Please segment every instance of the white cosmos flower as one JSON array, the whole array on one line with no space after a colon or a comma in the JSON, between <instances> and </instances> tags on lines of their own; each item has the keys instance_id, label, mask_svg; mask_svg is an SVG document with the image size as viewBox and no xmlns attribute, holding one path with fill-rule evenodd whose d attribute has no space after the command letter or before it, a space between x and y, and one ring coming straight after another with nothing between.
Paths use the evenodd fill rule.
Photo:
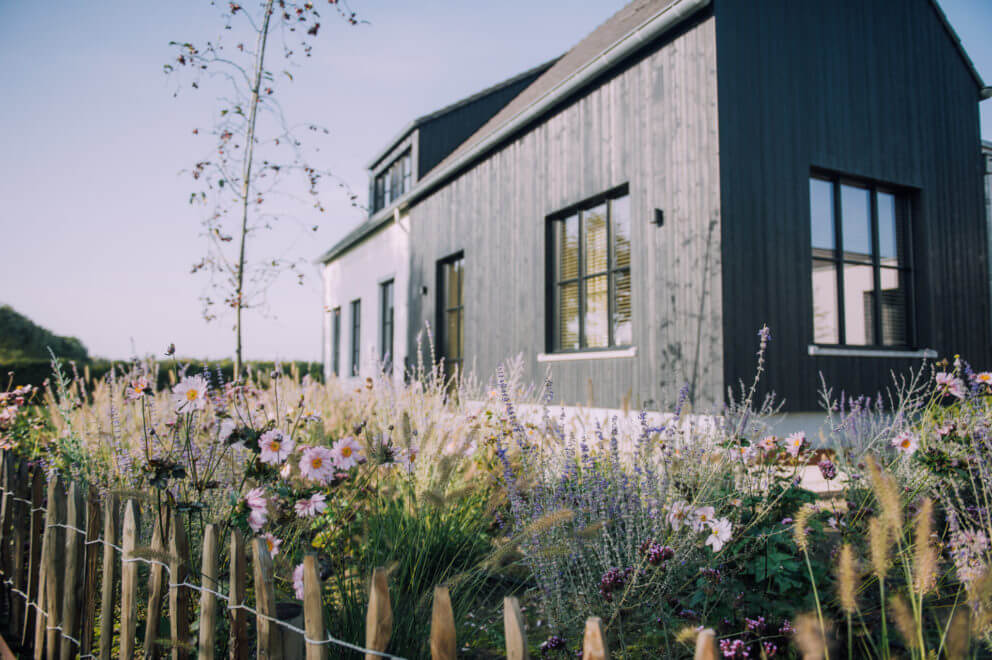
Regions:
<instances>
[{"instance_id":1,"label":"white cosmos flower","mask_svg":"<svg viewBox=\"0 0 992 660\"><path fill-rule=\"evenodd\" d=\"M686 524L692 512L692 507L687 503L683 501L676 501L670 506L667 521L674 531L681 528L683 524Z\"/></svg>"},{"instance_id":2,"label":"white cosmos flower","mask_svg":"<svg viewBox=\"0 0 992 660\"><path fill-rule=\"evenodd\" d=\"M692 529L697 532L701 531L706 527L710 525L715 518L715 509L711 506L697 507L692 513L691 524Z\"/></svg>"},{"instance_id":3,"label":"white cosmos flower","mask_svg":"<svg viewBox=\"0 0 992 660\"><path fill-rule=\"evenodd\" d=\"M321 513L326 509L325 495L322 493L316 493L309 498L300 500L295 503L294 508L298 516L302 518L312 518Z\"/></svg>"},{"instance_id":4,"label":"white cosmos flower","mask_svg":"<svg viewBox=\"0 0 992 660\"><path fill-rule=\"evenodd\" d=\"M278 554L282 541L282 540L276 537L271 533L265 533L261 538L265 541L267 550L268 550L270 557L274 558Z\"/></svg>"},{"instance_id":5,"label":"white cosmos flower","mask_svg":"<svg viewBox=\"0 0 992 660\"><path fill-rule=\"evenodd\" d=\"M262 434L259 440L259 447L261 451L259 460L264 463L274 465L282 462L289 456L295 445L292 439L285 437L283 433L277 429L272 429Z\"/></svg>"},{"instance_id":6,"label":"white cosmos flower","mask_svg":"<svg viewBox=\"0 0 992 660\"><path fill-rule=\"evenodd\" d=\"M334 459L333 452L326 447L319 446L317 447L309 447L303 451L300 461L300 471L304 477L313 481L323 484L329 483L334 475Z\"/></svg>"},{"instance_id":7,"label":"white cosmos flower","mask_svg":"<svg viewBox=\"0 0 992 660\"><path fill-rule=\"evenodd\" d=\"M909 431L903 431L892 439L891 444L894 447L900 452L907 455L912 454L916 451L919 445L919 438L913 433Z\"/></svg>"},{"instance_id":8,"label":"white cosmos flower","mask_svg":"<svg viewBox=\"0 0 992 660\"><path fill-rule=\"evenodd\" d=\"M361 446L352 437L346 437L340 439L333 444L331 450L336 468L343 470L347 470L357 465L361 456Z\"/></svg>"},{"instance_id":9,"label":"white cosmos flower","mask_svg":"<svg viewBox=\"0 0 992 660\"><path fill-rule=\"evenodd\" d=\"M797 457L807 442L805 433L801 431L796 432L791 434L785 440L787 452L793 457Z\"/></svg>"},{"instance_id":10,"label":"white cosmos flower","mask_svg":"<svg viewBox=\"0 0 992 660\"><path fill-rule=\"evenodd\" d=\"M712 521L709 525L709 532L705 544L711 546L713 552L719 552L732 537L732 525L728 519L723 518Z\"/></svg>"},{"instance_id":11,"label":"white cosmos flower","mask_svg":"<svg viewBox=\"0 0 992 660\"><path fill-rule=\"evenodd\" d=\"M295 568L293 574L293 583L295 595L297 599L302 600L304 599L304 564L300 563Z\"/></svg>"},{"instance_id":12,"label":"white cosmos flower","mask_svg":"<svg viewBox=\"0 0 992 660\"><path fill-rule=\"evenodd\" d=\"M202 410L206 407L208 384L206 380L203 376L185 376L173 389L176 406L176 412L184 413L196 410Z\"/></svg>"}]
</instances>

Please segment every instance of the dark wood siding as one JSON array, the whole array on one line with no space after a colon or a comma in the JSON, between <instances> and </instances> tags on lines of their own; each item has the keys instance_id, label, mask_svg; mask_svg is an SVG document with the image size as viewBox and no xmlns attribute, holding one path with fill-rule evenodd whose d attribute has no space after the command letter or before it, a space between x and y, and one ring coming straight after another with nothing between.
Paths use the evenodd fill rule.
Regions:
<instances>
[{"instance_id":1,"label":"dark wood siding","mask_svg":"<svg viewBox=\"0 0 992 660\"><path fill-rule=\"evenodd\" d=\"M426 122L419 127L418 178L422 178L451 152L508 103L543 72L543 68L491 93L460 106L453 110Z\"/></svg>"},{"instance_id":2,"label":"dark wood siding","mask_svg":"<svg viewBox=\"0 0 992 660\"><path fill-rule=\"evenodd\" d=\"M811 168L823 168L916 189L913 228L918 348L934 348L944 355L958 353L984 369L990 365L990 324L985 221L983 215L977 85L928 0L765 0L759 6L737 0L714 0L719 71L721 183L725 377L728 383L753 377L757 328L766 322L774 332L765 384L785 396L790 410L816 410L819 373L838 391L868 395L891 383L890 369L904 369L915 361L877 358L811 357L806 352L812 338L808 178Z\"/></svg>"},{"instance_id":3,"label":"dark wood siding","mask_svg":"<svg viewBox=\"0 0 992 660\"><path fill-rule=\"evenodd\" d=\"M547 350L545 331L545 228L548 215L623 184L629 184L632 221L632 286L635 357L551 363L557 401L588 404L591 388L593 405L618 407L629 390L632 404L655 408L673 403L682 384L689 381L701 405L719 402L723 384L720 260L720 217L714 20L707 16L661 40L647 52L622 67L435 192L411 208L411 331L414 336L435 316L437 260L463 250L465 259L464 322L465 367L484 379L491 378L498 363L522 352L528 381L541 382L547 365L536 361L537 354ZM665 211L664 227L649 224L656 207Z\"/></svg>"}]
</instances>

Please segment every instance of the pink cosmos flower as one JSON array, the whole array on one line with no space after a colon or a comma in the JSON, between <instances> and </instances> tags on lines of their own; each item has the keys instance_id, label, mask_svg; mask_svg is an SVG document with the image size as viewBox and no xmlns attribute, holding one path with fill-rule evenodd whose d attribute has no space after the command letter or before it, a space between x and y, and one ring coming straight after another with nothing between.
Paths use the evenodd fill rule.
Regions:
<instances>
[{"instance_id":1,"label":"pink cosmos flower","mask_svg":"<svg viewBox=\"0 0 992 660\"><path fill-rule=\"evenodd\" d=\"M335 442L331 449L336 467L342 470L347 470L357 465L361 456L361 446L352 437L345 437Z\"/></svg>"},{"instance_id":2,"label":"pink cosmos flower","mask_svg":"<svg viewBox=\"0 0 992 660\"><path fill-rule=\"evenodd\" d=\"M278 554L282 541L282 540L267 532L260 537L265 541L270 557L274 558Z\"/></svg>"},{"instance_id":3,"label":"pink cosmos flower","mask_svg":"<svg viewBox=\"0 0 992 660\"><path fill-rule=\"evenodd\" d=\"M697 507L692 513L691 526L694 531L698 532L711 525L715 518L715 509L711 506Z\"/></svg>"},{"instance_id":4,"label":"pink cosmos flower","mask_svg":"<svg viewBox=\"0 0 992 660\"><path fill-rule=\"evenodd\" d=\"M248 523L250 528L255 532L260 531L267 521L267 511L263 509L252 509L248 517Z\"/></svg>"},{"instance_id":5,"label":"pink cosmos flower","mask_svg":"<svg viewBox=\"0 0 992 660\"><path fill-rule=\"evenodd\" d=\"M900 452L907 455L915 452L919 445L919 439L916 435L909 431L904 431L892 439L891 444L894 447Z\"/></svg>"},{"instance_id":6,"label":"pink cosmos flower","mask_svg":"<svg viewBox=\"0 0 992 660\"><path fill-rule=\"evenodd\" d=\"M310 447L303 451L300 461L300 471L305 478L324 484L328 483L333 478L334 472L334 456L332 450L325 447Z\"/></svg>"},{"instance_id":7,"label":"pink cosmos flower","mask_svg":"<svg viewBox=\"0 0 992 660\"><path fill-rule=\"evenodd\" d=\"M251 510L266 510L268 504L264 494L265 492L263 488L259 487L250 490L246 494L244 498L247 505Z\"/></svg>"},{"instance_id":8,"label":"pink cosmos flower","mask_svg":"<svg viewBox=\"0 0 992 660\"><path fill-rule=\"evenodd\" d=\"M316 493L309 498L300 500L295 503L294 508L298 516L302 518L311 518L323 512L326 508L325 495L322 493Z\"/></svg>"},{"instance_id":9,"label":"pink cosmos flower","mask_svg":"<svg viewBox=\"0 0 992 660\"><path fill-rule=\"evenodd\" d=\"M150 392L150 385L148 379L143 376L141 376L130 382L125 391L125 398L128 400L135 400L139 399L146 394Z\"/></svg>"},{"instance_id":10,"label":"pink cosmos flower","mask_svg":"<svg viewBox=\"0 0 992 660\"><path fill-rule=\"evenodd\" d=\"M756 446L763 451L767 452L776 449L777 445L777 439L774 435L769 435L764 437L756 443Z\"/></svg>"},{"instance_id":11,"label":"pink cosmos flower","mask_svg":"<svg viewBox=\"0 0 992 660\"><path fill-rule=\"evenodd\" d=\"M304 567L303 563L301 563L295 567L293 573L293 584L296 598L303 601L304 595Z\"/></svg>"},{"instance_id":12,"label":"pink cosmos flower","mask_svg":"<svg viewBox=\"0 0 992 660\"><path fill-rule=\"evenodd\" d=\"M953 396L959 399L963 399L965 395L965 389L962 381L951 373L945 372L940 372L935 375L935 379L937 387L937 391L945 395Z\"/></svg>"},{"instance_id":13,"label":"pink cosmos flower","mask_svg":"<svg viewBox=\"0 0 992 660\"><path fill-rule=\"evenodd\" d=\"M987 371L976 374L974 378L975 382L986 387L992 387L992 372Z\"/></svg>"},{"instance_id":14,"label":"pink cosmos flower","mask_svg":"<svg viewBox=\"0 0 992 660\"><path fill-rule=\"evenodd\" d=\"M262 434L259 440L259 446L261 451L259 459L261 462L272 465L278 464L284 461L290 454L293 450L294 446L292 439L285 437L281 430L276 429L272 429Z\"/></svg>"},{"instance_id":15,"label":"pink cosmos flower","mask_svg":"<svg viewBox=\"0 0 992 660\"><path fill-rule=\"evenodd\" d=\"M206 407L208 384L206 380L203 376L187 376L182 379L173 389L176 407L176 412L186 413L198 410L202 410Z\"/></svg>"},{"instance_id":16,"label":"pink cosmos flower","mask_svg":"<svg viewBox=\"0 0 992 660\"><path fill-rule=\"evenodd\" d=\"M683 524L686 524L693 511L692 507L687 503L683 501L677 501L670 506L669 513L667 517L667 521L674 531L681 528Z\"/></svg>"},{"instance_id":17,"label":"pink cosmos flower","mask_svg":"<svg viewBox=\"0 0 992 660\"><path fill-rule=\"evenodd\" d=\"M786 450L794 458L798 456L806 444L806 437L805 433L801 431L790 434L786 439Z\"/></svg>"}]
</instances>

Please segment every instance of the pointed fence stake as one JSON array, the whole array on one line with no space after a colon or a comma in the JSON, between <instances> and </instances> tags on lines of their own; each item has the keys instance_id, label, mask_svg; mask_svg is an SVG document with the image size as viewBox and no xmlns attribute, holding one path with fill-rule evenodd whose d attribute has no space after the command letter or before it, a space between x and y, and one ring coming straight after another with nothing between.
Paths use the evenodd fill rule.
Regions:
<instances>
[{"instance_id":1,"label":"pointed fence stake","mask_svg":"<svg viewBox=\"0 0 992 660\"><path fill-rule=\"evenodd\" d=\"M201 584L204 588L200 597L200 612L198 654L198 660L213 660L215 643L217 598L214 594L206 590L219 591L218 579L218 547L217 526L209 523L204 529L202 549L201 578Z\"/></svg>"},{"instance_id":2,"label":"pointed fence stake","mask_svg":"<svg viewBox=\"0 0 992 660\"><path fill-rule=\"evenodd\" d=\"M267 540L256 537L253 542L253 568L257 615L256 619L257 641L257 658L261 660L282 660L281 637L274 620L277 616L275 602L272 561L267 546Z\"/></svg>"},{"instance_id":3,"label":"pointed fence stake","mask_svg":"<svg viewBox=\"0 0 992 660\"><path fill-rule=\"evenodd\" d=\"M83 585L83 603L81 641L80 654L85 657L92 654L93 638L96 626L97 598L97 587L102 546L99 542L101 533L101 507L97 489L91 486L88 490L86 501L86 537Z\"/></svg>"},{"instance_id":4,"label":"pointed fence stake","mask_svg":"<svg viewBox=\"0 0 992 660\"><path fill-rule=\"evenodd\" d=\"M103 547L101 593L101 628L99 656L100 660L111 660L112 656L115 608L116 567L117 563L116 550L111 546L118 544L118 531L119 501L113 495L105 498L103 536L105 543Z\"/></svg>"},{"instance_id":5,"label":"pointed fence stake","mask_svg":"<svg viewBox=\"0 0 992 660\"><path fill-rule=\"evenodd\" d=\"M320 641L326 638L323 614L323 605L321 591L321 585L316 555L309 554L304 557L303 566L304 594L304 613L306 637L311 640ZM306 660L327 660L327 648L325 644L306 643Z\"/></svg>"},{"instance_id":6,"label":"pointed fence stake","mask_svg":"<svg viewBox=\"0 0 992 660\"><path fill-rule=\"evenodd\" d=\"M146 624L144 644L145 658L149 660L156 660L161 657L161 650L158 643L163 600L165 589L164 563L161 556L165 554L165 544L168 537L170 520L164 506L160 506L152 522L153 531L152 535L151 550L156 556L151 557L156 563L150 564L148 588L148 598L146 616Z\"/></svg>"},{"instance_id":7,"label":"pointed fence stake","mask_svg":"<svg viewBox=\"0 0 992 660\"><path fill-rule=\"evenodd\" d=\"M80 599L83 592L83 563L86 536L75 530L84 529L85 504L81 488L75 482L70 485L68 496L66 520L68 526L77 529L66 529L66 543L64 548L65 566L63 577L62 626L63 632L75 639L79 639L81 626ZM67 636L61 640L61 650L60 657L64 660L70 660L79 654L79 650Z\"/></svg>"},{"instance_id":8,"label":"pointed fence stake","mask_svg":"<svg viewBox=\"0 0 992 660\"><path fill-rule=\"evenodd\" d=\"M121 538L123 551L122 556L121 618L120 629L120 660L129 660L134 657L136 644L136 632L138 576L138 562L134 560L134 551L137 544L138 522L137 503L132 499L126 503Z\"/></svg>"},{"instance_id":9,"label":"pointed fence stake","mask_svg":"<svg viewBox=\"0 0 992 660\"><path fill-rule=\"evenodd\" d=\"M169 549L170 554L169 601L171 656L172 660L186 660L190 657L189 648L189 622L191 606L191 595L189 587L177 586L187 581L189 560L189 550L186 532L178 512L172 511L171 516L171 525Z\"/></svg>"},{"instance_id":10,"label":"pointed fence stake","mask_svg":"<svg viewBox=\"0 0 992 660\"><path fill-rule=\"evenodd\" d=\"M33 471L31 489L31 510L29 539L30 547L28 573L27 603L31 603L41 607L39 590L41 579L42 547L43 543L45 520L44 504L45 486L43 471L40 466L34 466ZM38 615L35 607L27 607L23 625L20 634L21 646L25 647L29 646L35 634L35 628Z\"/></svg>"},{"instance_id":11,"label":"pointed fence stake","mask_svg":"<svg viewBox=\"0 0 992 660\"><path fill-rule=\"evenodd\" d=\"M455 660L457 652L456 633L452 606L448 588L444 586L437 586L434 590L431 626L430 644L432 660Z\"/></svg>"},{"instance_id":12,"label":"pointed fence stake","mask_svg":"<svg viewBox=\"0 0 992 660\"><path fill-rule=\"evenodd\" d=\"M708 628L700 631L697 635L694 658L694 660L718 660L718 657L715 634L714 630Z\"/></svg>"},{"instance_id":13,"label":"pointed fence stake","mask_svg":"<svg viewBox=\"0 0 992 660\"><path fill-rule=\"evenodd\" d=\"M528 660L529 656L528 651L524 621L518 599L514 597L504 597L504 624L507 660Z\"/></svg>"},{"instance_id":14,"label":"pointed fence stake","mask_svg":"<svg viewBox=\"0 0 992 660\"><path fill-rule=\"evenodd\" d=\"M247 621L248 613L243 609L237 606L245 605L247 565L244 538L240 531L235 530L231 532L230 551L230 585L229 589L230 607L230 636L229 640L230 660L249 660L250 656L247 629Z\"/></svg>"},{"instance_id":15,"label":"pointed fence stake","mask_svg":"<svg viewBox=\"0 0 992 660\"><path fill-rule=\"evenodd\" d=\"M22 592L27 592L27 563L28 551L27 547L30 529L28 522L31 517L30 505L22 501L13 503L17 521L13 530L13 554L11 567L13 574L14 587ZM19 639L25 614L26 602L19 596L14 596L11 605L10 629L14 635L14 639ZM30 497L30 483L28 466L26 460L21 460L18 468L14 490L17 497L26 500Z\"/></svg>"},{"instance_id":16,"label":"pointed fence stake","mask_svg":"<svg viewBox=\"0 0 992 660\"><path fill-rule=\"evenodd\" d=\"M65 530L64 526L66 511L64 483L58 478L54 478L49 481L48 490L48 525L54 525L45 530L51 533L51 541L48 545L47 569L45 609L48 614L46 628L46 657L50 660L60 657L61 635L57 628L63 624L62 612L65 563Z\"/></svg>"},{"instance_id":17,"label":"pointed fence stake","mask_svg":"<svg viewBox=\"0 0 992 660\"><path fill-rule=\"evenodd\" d=\"M366 640L365 647L370 650L381 652L385 652L392 632L393 618L388 589L388 578L386 569L382 566L375 569L370 587L369 605L366 620ZM379 656L366 653L365 660L377 660Z\"/></svg>"},{"instance_id":18,"label":"pointed fence stake","mask_svg":"<svg viewBox=\"0 0 992 660\"><path fill-rule=\"evenodd\" d=\"M609 656L607 652L606 638L601 618L597 617L591 617L586 620L583 642L583 660L607 660Z\"/></svg>"}]
</instances>

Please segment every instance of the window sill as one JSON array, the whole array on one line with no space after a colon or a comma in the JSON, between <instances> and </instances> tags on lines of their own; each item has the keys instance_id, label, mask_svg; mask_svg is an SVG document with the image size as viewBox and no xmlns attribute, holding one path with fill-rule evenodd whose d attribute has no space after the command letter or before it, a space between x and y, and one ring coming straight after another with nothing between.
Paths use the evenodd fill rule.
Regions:
<instances>
[{"instance_id":1,"label":"window sill","mask_svg":"<svg viewBox=\"0 0 992 660\"><path fill-rule=\"evenodd\" d=\"M537 356L537 362L551 362L627 358L631 358L636 357L637 350L635 345L624 349L608 350L580 351L561 353L539 353Z\"/></svg>"},{"instance_id":2,"label":"window sill","mask_svg":"<svg viewBox=\"0 0 992 660\"><path fill-rule=\"evenodd\" d=\"M934 350L929 348L917 350L897 350L875 349L868 348L860 349L853 347L829 347L813 345L808 345L808 354L812 356L872 357L879 358L936 358L939 354Z\"/></svg>"}]
</instances>

